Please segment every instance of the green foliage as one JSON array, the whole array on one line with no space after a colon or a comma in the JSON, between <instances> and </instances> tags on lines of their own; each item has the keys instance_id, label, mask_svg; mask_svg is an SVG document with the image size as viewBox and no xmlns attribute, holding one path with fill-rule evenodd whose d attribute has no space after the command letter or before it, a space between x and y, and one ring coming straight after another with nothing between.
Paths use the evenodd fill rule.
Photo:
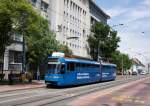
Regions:
<instances>
[{"instance_id":1,"label":"green foliage","mask_svg":"<svg viewBox=\"0 0 150 106\"><path fill-rule=\"evenodd\" d=\"M11 44L11 36L16 33L25 37L27 49L27 63L36 65L38 67L47 56L52 50L58 50L59 46L59 44L55 39L55 34L49 29L49 25L47 20L43 19L40 15L37 14L28 0L1 0L0 3L0 41L4 41L2 42L1 43L1 52L4 53L5 47ZM2 50L3 48L3 52Z\"/></svg>"},{"instance_id":2,"label":"green foliage","mask_svg":"<svg viewBox=\"0 0 150 106\"><path fill-rule=\"evenodd\" d=\"M59 45L59 50L58 51L65 53L66 56L69 56L73 54L72 49L71 51L67 45Z\"/></svg>"},{"instance_id":3,"label":"green foliage","mask_svg":"<svg viewBox=\"0 0 150 106\"><path fill-rule=\"evenodd\" d=\"M55 33L50 30L49 27L48 21L44 19L41 17L39 17L39 20L32 27L28 29L28 36L26 36L26 42L28 50L27 53L27 60L29 64L35 64L36 66L40 65L47 57L49 53L50 54L54 51L59 51L63 52L67 55L73 54L72 53L72 51L67 47L69 46L59 44L58 40L57 42L55 38Z\"/></svg>"},{"instance_id":4,"label":"green foliage","mask_svg":"<svg viewBox=\"0 0 150 106\"><path fill-rule=\"evenodd\" d=\"M5 47L10 44L11 38L10 40L12 33L12 20L10 19L10 15L11 16L9 11L8 11L4 8L5 9L1 8L1 4L0 6L0 59L4 58L3 57L3 54L5 50Z\"/></svg>"},{"instance_id":5,"label":"green foliage","mask_svg":"<svg viewBox=\"0 0 150 106\"><path fill-rule=\"evenodd\" d=\"M12 36L14 34L17 32L18 33L21 35L27 36L29 31L28 30L32 27L33 27L35 22L37 22L38 16L35 11L34 11L32 7L28 2L27 0L0 0L0 41L3 41L1 42L0 43L0 55L3 55L6 47L7 46L10 44L11 44Z\"/></svg>"},{"instance_id":6,"label":"green foliage","mask_svg":"<svg viewBox=\"0 0 150 106\"><path fill-rule=\"evenodd\" d=\"M130 69L132 65L132 61L127 54L120 53L120 51L114 51L116 52L112 53L112 62L116 64L117 65L117 69L120 73L122 71L122 67L123 65L123 69L126 70Z\"/></svg>"},{"instance_id":7,"label":"green foliage","mask_svg":"<svg viewBox=\"0 0 150 106\"><path fill-rule=\"evenodd\" d=\"M112 31L110 27L108 25L101 23L95 23L97 24L93 25L91 31L92 33L89 37L87 41L88 41L90 49L90 53L91 57L95 60L97 60L98 55L104 58L110 58L112 53L119 47L118 44L119 41L120 43L120 39L121 38L117 37L117 33L116 31ZM99 54L98 52L99 49Z\"/></svg>"},{"instance_id":8,"label":"green foliage","mask_svg":"<svg viewBox=\"0 0 150 106\"><path fill-rule=\"evenodd\" d=\"M58 48L58 43L55 39L55 35L51 30L50 32L49 26L47 20L43 19L44 18L39 17L39 22L38 22L30 29L28 30L29 34L27 35L30 35L26 37L26 42L28 50L27 55L28 64L29 63L39 65L43 62L48 55L50 51L55 49L56 51Z\"/></svg>"}]
</instances>

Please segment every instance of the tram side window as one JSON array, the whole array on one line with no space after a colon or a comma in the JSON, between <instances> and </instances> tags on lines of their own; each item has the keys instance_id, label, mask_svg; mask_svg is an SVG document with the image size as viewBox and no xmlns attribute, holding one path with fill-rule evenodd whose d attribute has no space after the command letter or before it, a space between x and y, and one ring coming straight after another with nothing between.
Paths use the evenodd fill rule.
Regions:
<instances>
[{"instance_id":1,"label":"tram side window","mask_svg":"<svg viewBox=\"0 0 150 106\"><path fill-rule=\"evenodd\" d=\"M76 63L76 70L79 71L80 69L80 64L78 63Z\"/></svg>"},{"instance_id":2,"label":"tram side window","mask_svg":"<svg viewBox=\"0 0 150 106\"><path fill-rule=\"evenodd\" d=\"M68 63L67 66L67 70L70 71L74 71L75 69L75 63Z\"/></svg>"}]
</instances>

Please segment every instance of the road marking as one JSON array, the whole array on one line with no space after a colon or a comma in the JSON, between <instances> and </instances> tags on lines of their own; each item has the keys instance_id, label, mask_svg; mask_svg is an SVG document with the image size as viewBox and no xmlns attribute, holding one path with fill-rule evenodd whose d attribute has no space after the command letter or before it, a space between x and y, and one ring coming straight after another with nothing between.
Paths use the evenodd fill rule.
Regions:
<instances>
[{"instance_id":1,"label":"road marking","mask_svg":"<svg viewBox=\"0 0 150 106\"><path fill-rule=\"evenodd\" d=\"M128 102L133 103L144 104L145 102L141 97L137 97L129 96L115 96L110 99L113 100L121 102Z\"/></svg>"},{"instance_id":2,"label":"road marking","mask_svg":"<svg viewBox=\"0 0 150 106\"><path fill-rule=\"evenodd\" d=\"M72 94L67 94L64 96L68 97L72 97L76 95L77 94L70 93Z\"/></svg>"}]
</instances>

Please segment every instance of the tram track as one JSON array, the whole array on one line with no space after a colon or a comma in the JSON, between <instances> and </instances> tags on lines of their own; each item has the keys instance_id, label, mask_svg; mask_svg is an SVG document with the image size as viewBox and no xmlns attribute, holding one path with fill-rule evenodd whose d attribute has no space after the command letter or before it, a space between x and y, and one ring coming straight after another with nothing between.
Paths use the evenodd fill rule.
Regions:
<instances>
[{"instance_id":1,"label":"tram track","mask_svg":"<svg viewBox=\"0 0 150 106\"><path fill-rule=\"evenodd\" d=\"M97 91L104 90L104 89L107 89L113 87L115 87L116 86L127 83L127 82L131 81L133 82L139 79L139 78L129 79L124 81L118 81L117 84L116 83L113 83L109 85L105 85L105 86L99 86L90 90L84 91L84 92L79 92L79 93L62 99L57 100L50 102L49 103L41 104L41 105L38 105L38 106L47 106L53 104L53 103L57 103L57 102L63 101L67 99L74 98L76 97L82 96L87 94L92 93ZM143 78L143 77L142 77ZM37 106L37 105L36 106Z\"/></svg>"},{"instance_id":2,"label":"tram track","mask_svg":"<svg viewBox=\"0 0 150 106\"><path fill-rule=\"evenodd\" d=\"M63 90L59 92L62 94L58 95L59 94L52 96L51 94L47 95L44 96L44 97L37 99L26 102L13 105L14 106L31 106L29 105L36 106L45 106L53 104L59 102L72 98L73 98L84 95L90 93L105 89L120 85L131 81L135 81L139 79L144 78L143 76L137 76L139 77L129 78L125 80L120 80L109 82L102 83L97 85L85 87L81 87L79 90L78 88Z\"/></svg>"}]
</instances>

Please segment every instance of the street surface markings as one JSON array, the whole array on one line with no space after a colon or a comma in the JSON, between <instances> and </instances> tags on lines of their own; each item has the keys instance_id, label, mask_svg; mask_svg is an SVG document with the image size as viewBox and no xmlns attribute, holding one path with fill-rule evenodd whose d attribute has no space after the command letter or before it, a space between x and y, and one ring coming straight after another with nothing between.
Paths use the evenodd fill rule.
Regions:
<instances>
[{"instance_id":1,"label":"street surface markings","mask_svg":"<svg viewBox=\"0 0 150 106\"><path fill-rule=\"evenodd\" d=\"M145 102L141 97L127 96L122 95L120 96L115 96L111 98L111 100L119 102L124 102L137 104L141 104L141 105L145 104Z\"/></svg>"},{"instance_id":2,"label":"street surface markings","mask_svg":"<svg viewBox=\"0 0 150 106\"><path fill-rule=\"evenodd\" d=\"M64 96L68 97L72 97L76 95L77 94L69 93L71 94L67 94Z\"/></svg>"}]
</instances>

